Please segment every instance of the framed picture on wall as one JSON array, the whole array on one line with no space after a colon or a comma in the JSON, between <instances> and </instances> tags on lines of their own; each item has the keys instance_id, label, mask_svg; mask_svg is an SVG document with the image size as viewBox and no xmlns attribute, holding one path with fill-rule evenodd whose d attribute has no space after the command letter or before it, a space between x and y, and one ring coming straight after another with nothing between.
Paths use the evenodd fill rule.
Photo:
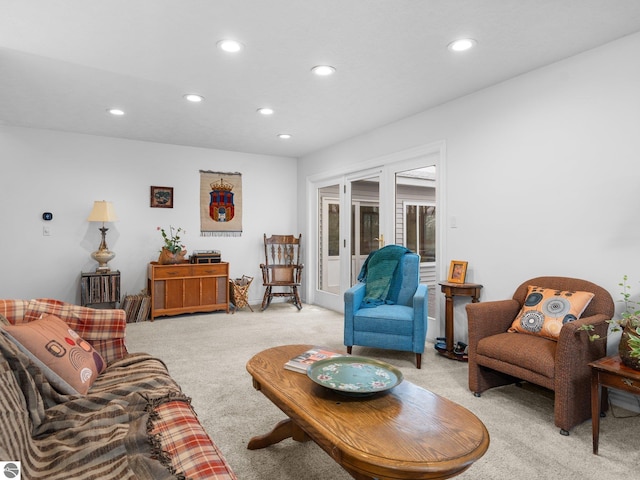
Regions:
<instances>
[{"instance_id":1,"label":"framed picture on wall","mask_svg":"<svg viewBox=\"0 0 640 480\"><path fill-rule=\"evenodd\" d=\"M150 207L155 208L173 208L174 196L173 191L173 187L155 186L150 186Z\"/></svg>"},{"instance_id":2,"label":"framed picture on wall","mask_svg":"<svg viewBox=\"0 0 640 480\"><path fill-rule=\"evenodd\" d=\"M458 283L460 284L465 283L466 272L468 263L467 261L451 260L450 267L447 281L451 283Z\"/></svg>"}]
</instances>

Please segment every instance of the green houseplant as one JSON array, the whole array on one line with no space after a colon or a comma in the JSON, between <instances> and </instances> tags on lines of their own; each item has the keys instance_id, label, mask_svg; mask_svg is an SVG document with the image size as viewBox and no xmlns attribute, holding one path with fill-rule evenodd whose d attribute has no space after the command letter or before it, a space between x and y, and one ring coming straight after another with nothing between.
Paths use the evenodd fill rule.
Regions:
<instances>
[{"instance_id":1,"label":"green houseplant","mask_svg":"<svg viewBox=\"0 0 640 480\"><path fill-rule=\"evenodd\" d=\"M185 260L185 256L187 252L184 247L185 247L181 242L180 233L186 233L181 227L175 228L170 225L168 234L163 227L156 227L160 231L164 242L158 261L161 264L170 264L183 263Z\"/></svg>"},{"instance_id":2,"label":"green houseplant","mask_svg":"<svg viewBox=\"0 0 640 480\"><path fill-rule=\"evenodd\" d=\"M624 311L620 316L620 318L608 320L610 327L609 332L615 332L623 331L621 337L618 349L622 361L626 366L640 371L640 303L631 300L630 287L628 284L628 276L624 274L623 281L618 284L622 289L621 294L625 307ZM588 331L594 330L592 325L583 325L580 329ZM589 335L591 342L601 338L598 334Z\"/></svg>"}]
</instances>

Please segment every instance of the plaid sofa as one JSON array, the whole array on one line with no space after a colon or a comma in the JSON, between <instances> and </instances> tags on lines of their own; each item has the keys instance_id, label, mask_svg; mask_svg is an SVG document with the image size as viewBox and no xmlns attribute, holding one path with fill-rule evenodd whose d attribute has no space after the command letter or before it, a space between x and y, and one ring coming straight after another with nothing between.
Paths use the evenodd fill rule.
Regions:
<instances>
[{"instance_id":1,"label":"plaid sofa","mask_svg":"<svg viewBox=\"0 0 640 480\"><path fill-rule=\"evenodd\" d=\"M22 479L140 479L144 480L179 479L238 480L219 450L199 422L190 402L170 375L162 361L147 354L129 354L125 344L126 319L124 310L97 310L49 299L30 300L0 300L0 313L9 323L17 325L35 320L46 314L57 315L99 352L107 364L106 370L100 374L85 396L62 394L52 387L37 366L9 340L0 334L0 462L20 461Z\"/></svg>"}]
</instances>

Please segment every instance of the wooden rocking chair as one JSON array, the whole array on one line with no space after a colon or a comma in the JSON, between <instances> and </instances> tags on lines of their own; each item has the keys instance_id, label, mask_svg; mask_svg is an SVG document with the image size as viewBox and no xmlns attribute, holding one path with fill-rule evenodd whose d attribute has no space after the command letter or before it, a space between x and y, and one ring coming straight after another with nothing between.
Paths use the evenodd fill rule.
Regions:
<instances>
[{"instance_id":1,"label":"wooden rocking chair","mask_svg":"<svg viewBox=\"0 0 640 480\"><path fill-rule=\"evenodd\" d=\"M297 238L293 235L273 235L269 237L264 234L265 263L260 265L265 291L261 310L265 310L270 304L273 297L291 297L293 303L299 310L303 307L297 290L300 285L303 266L300 262L301 233ZM273 287L282 287L285 291L273 291Z\"/></svg>"}]
</instances>

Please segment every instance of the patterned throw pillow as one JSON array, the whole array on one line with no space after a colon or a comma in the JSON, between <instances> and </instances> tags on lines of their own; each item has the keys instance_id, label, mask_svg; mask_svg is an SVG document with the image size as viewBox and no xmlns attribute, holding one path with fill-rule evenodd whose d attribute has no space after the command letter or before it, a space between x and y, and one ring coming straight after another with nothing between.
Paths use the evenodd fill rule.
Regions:
<instances>
[{"instance_id":1,"label":"patterned throw pillow","mask_svg":"<svg viewBox=\"0 0 640 480\"><path fill-rule=\"evenodd\" d=\"M527 296L521 310L508 331L538 335L553 340L557 340L561 329L564 324L578 319L584 311L594 296L592 292L574 291L562 291L534 286L529 286Z\"/></svg>"},{"instance_id":2,"label":"patterned throw pillow","mask_svg":"<svg viewBox=\"0 0 640 480\"><path fill-rule=\"evenodd\" d=\"M0 326L2 333L13 342L40 368L49 382L57 388L60 392L71 395L84 395L105 367L105 362L98 352L87 342L83 339L62 320L54 315L49 315L44 318L20 325Z\"/></svg>"}]
</instances>

